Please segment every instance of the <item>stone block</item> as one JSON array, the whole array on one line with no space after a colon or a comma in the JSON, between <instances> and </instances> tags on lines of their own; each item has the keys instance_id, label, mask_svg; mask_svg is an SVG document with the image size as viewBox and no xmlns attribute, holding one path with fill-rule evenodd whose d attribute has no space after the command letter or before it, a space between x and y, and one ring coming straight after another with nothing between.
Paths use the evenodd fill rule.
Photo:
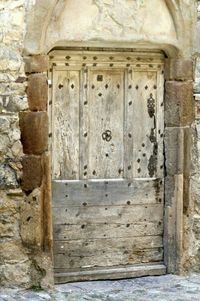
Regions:
<instances>
[{"instance_id":1,"label":"stone block","mask_svg":"<svg viewBox=\"0 0 200 301\"><path fill-rule=\"evenodd\" d=\"M54 286L54 282L53 263L52 258L49 254L45 252L45 253L38 252L34 257L33 263L36 268L36 271L31 270L31 278L33 283L40 284L41 288L46 289L53 288ZM39 275L38 271L38 269L41 273Z\"/></svg>"},{"instance_id":2,"label":"stone block","mask_svg":"<svg viewBox=\"0 0 200 301\"><path fill-rule=\"evenodd\" d=\"M1 274L0 279L1 277L1 285L9 286L20 286L29 287L30 285L30 261L26 252L26 250L23 245L22 246L20 239L19 241L15 240L10 240L6 241L1 241L0 244L0 254ZM14 300L12 299L8 298L10 299L8 300Z\"/></svg>"},{"instance_id":3,"label":"stone block","mask_svg":"<svg viewBox=\"0 0 200 301\"><path fill-rule=\"evenodd\" d=\"M28 73L37 73L46 72L48 69L48 61L49 59L47 55L35 55L33 56L25 57L24 62L25 60L25 72Z\"/></svg>"},{"instance_id":4,"label":"stone block","mask_svg":"<svg viewBox=\"0 0 200 301\"><path fill-rule=\"evenodd\" d=\"M177 174L181 174L183 173L184 165L184 132L183 128L174 128L170 127L165 129L165 135L164 139L165 149L165 157L166 159L165 164L166 170L166 174L172 176Z\"/></svg>"},{"instance_id":5,"label":"stone block","mask_svg":"<svg viewBox=\"0 0 200 301\"><path fill-rule=\"evenodd\" d=\"M193 61L190 59L166 59L165 62L165 79L168 80L174 80L179 81L192 80L193 78Z\"/></svg>"},{"instance_id":6,"label":"stone block","mask_svg":"<svg viewBox=\"0 0 200 301\"><path fill-rule=\"evenodd\" d=\"M21 138L23 146L23 150L25 154L33 154L37 155L42 153L47 150L48 146L48 117L46 112L21 112L20 115Z\"/></svg>"},{"instance_id":7,"label":"stone block","mask_svg":"<svg viewBox=\"0 0 200 301\"><path fill-rule=\"evenodd\" d=\"M28 87L27 91L29 107L31 111L45 111L47 110L48 90L47 79L46 75L42 74L33 74L29 76L28 81Z\"/></svg>"},{"instance_id":8,"label":"stone block","mask_svg":"<svg viewBox=\"0 0 200 301\"><path fill-rule=\"evenodd\" d=\"M21 207L21 217L20 221L21 223L20 228L20 232L23 243L30 248L30 247L34 249L40 249L42 245L43 239L43 222L42 224L43 218L43 209L42 211L43 205L42 194L39 188L37 188L30 194L26 198L24 202Z\"/></svg>"},{"instance_id":9,"label":"stone block","mask_svg":"<svg viewBox=\"0 0 200 301\"><path fill-rule=\"evenodd\" d=\"M193 89L193 85L191 81L184 82L168 81L167 81L165 85L165 125L168 127L184 126L191 125L191 124L194 119L194 106Z\"/></svg>"},{"instance_id":10,"label":"stone block","mask_svg":"<svg viewBox=\"0 0 200 301\"><path fill-rule=\"evenodd\" d=\"M51 201L52 197L51 184L51 161L50 154L46 153L42 155L42 164L44 173L43 176L43 183L42 187L43 191L43 202L45 210L43 215L44 233L44 249L47 253L52 251L52 239L53 241L52 235L53 231L52 226L52 208Z\"/></svg>"},{"instance_id":11,"label":"stone block","mask_svg":"<svg viewBox=\"0 0 200 301\"><path fill-rule=\"evenodd\" d=\"M42 172L41 157L39 156L31 155L27 155L23 157L22 162L23 169L22 184L22 189L26 191L31 191L36 188L39 187L40 187L42 180Z\"/></svg>"}]
</instances>

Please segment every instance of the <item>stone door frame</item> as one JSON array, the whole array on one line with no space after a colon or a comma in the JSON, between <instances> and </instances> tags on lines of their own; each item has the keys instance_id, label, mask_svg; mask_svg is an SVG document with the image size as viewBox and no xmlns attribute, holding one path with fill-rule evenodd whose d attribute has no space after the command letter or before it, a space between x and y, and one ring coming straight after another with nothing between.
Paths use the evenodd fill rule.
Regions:
<instances>
[{"instance_id":1,"label":"stone door frame","mask_svg":"<svg viewBox=\"0 0 200 301\"><path fill-rule=\"evenodd\" d=\"M193 69L191 59L173 58L165 58L165 91L164 96L165 136L164 140L165 156L165 205L164 222L165 226L164 233L164 259L167 269L167 273L180 273L182 269L183 245L183 219L188 210L189 206L190 159L191 145L191 126L194 116L193 85ZM22 160L23 169L22 184L22 188L27 195L31 193L35 188L39 188L41 193L39 209L39 213L40 235L32 243L33 247L39 251L43 252L52 259L52 223L51 200L51 154L48 141L51 136L48 124L48 102L52 102L48 95L48 86L51 87L51 82L48 83L48 78L49 58L50 55L36 55L25 57L25 69L28 80L27 95L28 95L29 111L20 112L20 125L24 156Z\"/></svg>"}]
</instances>

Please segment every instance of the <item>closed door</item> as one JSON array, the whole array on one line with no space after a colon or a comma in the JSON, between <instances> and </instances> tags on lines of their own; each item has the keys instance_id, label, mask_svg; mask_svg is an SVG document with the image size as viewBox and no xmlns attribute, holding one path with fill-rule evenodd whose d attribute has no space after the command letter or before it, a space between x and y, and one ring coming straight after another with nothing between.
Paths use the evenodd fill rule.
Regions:
<instances>
[{"instance_id":1,"label":"closed door","mask_svg":"<svg viewBox=\"0 0 200 301\"><path fill-rule=\"evenodd\" d=\"M53 84L50 92L52 100L50 107L52 130L52 165L54 252L54 265L56 282L60 283L69 281L93 279L107 279L146 275L157 275L165 273L165 267L163 263L163 214L164 210L163 191L164 184L163 175L163 133L164 129L163 106L163 62L161 54L145 54L117 52L56 52L51 56L52 64L50 76Z\"/></svg>"}]
</instances>

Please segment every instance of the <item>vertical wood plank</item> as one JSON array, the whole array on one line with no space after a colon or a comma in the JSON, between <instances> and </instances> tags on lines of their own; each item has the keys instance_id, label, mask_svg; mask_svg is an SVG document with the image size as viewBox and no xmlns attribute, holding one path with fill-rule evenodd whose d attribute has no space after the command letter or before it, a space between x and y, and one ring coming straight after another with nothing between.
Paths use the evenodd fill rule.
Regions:
<instances>
[{"instance_id":1,"label":"vertical wood plank","mask_svg":"<svg viewBox=\"0 0 200 301\"><path fill-rule=\"evenodd\" d=\"M132 83L130 89L130 94L133 98L133 122L134 120L133 130L133 177L142 177L146 178L151 177L156 177L157 173L157 139L156 134L157 122L156 99L156 91L155 87L157 84L156 73L155 71L151 71L147 70L139 71L134 70L133 72Z\"/></svg>"},{"instance_id":2,"label":"vertical wood plank","mask_svg":"<svg viewBox=\"0 0 200 301\"><path fill-rule=\"evenodd\" d=\"M52 128L52 132L53 148L52 152L53 162L53 179L79 179L79 89L80 81L79 76L79 71L62 71L56 70L53 74L53 80L54 84L53 89L53 105Z\"/></svg>"},{"instance_id":3,"label":"vertical wood plank","mask_svg":"<svg viewBox=\"0 0 200 301\"><path fill-rule=\"evenodd\" d=\"M124 110L124 72L116 70L90 70L89 77L89 120L90 124L89 133L89 138L88 153L89 159L88 174L89 178L119 178L123 177L123 155L124 151L123 144Z\"/></svg>"}]
</instances>

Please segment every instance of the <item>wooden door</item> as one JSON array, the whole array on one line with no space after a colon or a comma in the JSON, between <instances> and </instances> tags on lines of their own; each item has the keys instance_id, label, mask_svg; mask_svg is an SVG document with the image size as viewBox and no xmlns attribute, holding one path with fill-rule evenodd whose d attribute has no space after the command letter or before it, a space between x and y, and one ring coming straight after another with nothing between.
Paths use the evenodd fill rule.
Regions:
<instances>
[{"instance_id":1,"label":"wooden door","mask_svg":"<svg viewBox=\"0 0 200 301\"><path fill-rule=\"evenodd\" d=\"M55 277L57 283L80 280L95 279L107 279L149 275L157 275L165 273L165 267L163 263L163 218L164 210L163 189L164 185L163 172L163 133L164 129L163 106L163 62L162 55L158 53L91 52L76 51L66 52L61 51L52 53L50 75L52 82L50 109L52 129L52 155L53 213L54 261Z\"/></svg>"}]
</instances>

